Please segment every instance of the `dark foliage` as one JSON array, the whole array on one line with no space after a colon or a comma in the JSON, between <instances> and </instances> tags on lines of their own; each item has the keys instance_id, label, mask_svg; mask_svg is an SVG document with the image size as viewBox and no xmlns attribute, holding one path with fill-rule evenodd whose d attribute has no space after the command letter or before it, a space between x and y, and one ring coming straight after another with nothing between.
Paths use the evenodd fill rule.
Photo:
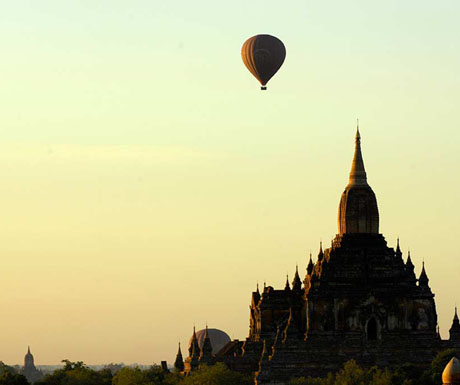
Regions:
<instances>
[{"instance_id":1,"label":"dark foliage","mask_svg":"<svg viewBox=\"0 0 460 385\"><path fill-rule=\"evenodd\" d=\"M41 380L35 383L35 385L112 385L112 375L110 369L104 369L100 371L96 371L89 368L81 361L76 362L72 362L68 360L63 360L64 366L62 369L55 370L52 374L48 374Z\"/></svg>"},{"instance_id":2,"label":"dark foliage","mask_svg":"<svg viewBox=\"0 0 460 385\"><path fill-rule=\"evenodd\" d=\"M304 377L292 379L289 385L439 385L443 383L441 378L444 368L453 356L459 357L460 353L457 349L450 349L438 354L433 360L430 367L424 371L410 363L404 364L394 370L383 370L376 367L365 369L356 364L354 360L348 361L340 371L336 373L331 373L325 378L320 378Z\"/></svg>"},{"instance_id":3,"label":"dark foliage","mask_svg":"<svg viewBox=\"0 0 460 385\"><path fill-rule=\"evenodd\" d=\"M15 369L12 367L7 365L0 361L0 385L29 385L29 384L26 378L22 375L17 373Z\"/></svg>"}]
</instances>

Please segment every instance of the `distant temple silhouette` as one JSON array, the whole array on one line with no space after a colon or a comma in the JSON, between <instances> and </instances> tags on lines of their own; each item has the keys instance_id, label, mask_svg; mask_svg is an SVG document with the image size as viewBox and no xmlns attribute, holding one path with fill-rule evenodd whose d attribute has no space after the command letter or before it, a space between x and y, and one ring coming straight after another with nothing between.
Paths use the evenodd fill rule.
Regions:
<instances>
[{"instance_id":1,"label":"distant temple silhouette","mask_svg":"<svg viewBox=\"0 0 460 385\"><path fill-rule=\"evenodd\" d=\"M24 366L21 372L27 379L30 383L33 383L43 378L43 373L35 367L34 360L34 358L30 351L30 347L29 345L27 353L24 358Z\"/></svg>"},{"instance_id":2,"label":"distant temple silhouette","mask_svg":"<svg viewBox=\"0 0 460 385\"><path fill-rule=\"evenodd\" d=\"M419 277L415 275L410 253L405 261L398 241L395 249L388 247L384 236L379 233L379 214L376 197L368 183L361 151L361 137L358 129L356 133L354 155L348 184L341 196L338 215L338 231L329 248L320 247L316 263L310 257L303 282L297 268L291 285L287 279L284 289L278 290L264 284L262 294L258 288L252 295L250 309L250 332L245 341L236 340L229 342L214 355L210 340L206 331L203 344L199 346L195 332L190 344L189 355L184 362L179 348L175 369L186 374L204 363L225 362L230 369L253 374L256 384L286 385L293 377L323 376L330 372L339 370L345 362L351 359L364 366L394 367L407 362L426 370L437 353L448 348L460 348L460 324L456 309L448 340L442 340L439 333L434 298L424 264Z\"/></svg>"}]
</instances>

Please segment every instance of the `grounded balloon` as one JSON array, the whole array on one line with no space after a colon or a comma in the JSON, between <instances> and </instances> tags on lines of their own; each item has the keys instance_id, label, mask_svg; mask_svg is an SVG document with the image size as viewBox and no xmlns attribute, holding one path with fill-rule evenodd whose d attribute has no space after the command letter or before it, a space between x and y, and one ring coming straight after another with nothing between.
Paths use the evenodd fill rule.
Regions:
<instances>
[{"instance_id":1,"label":"grounded balloon","mask_svg":"<svg viewBox=\"0 0 460 385\"><path fill-rule=\"evenodd\" d=\"M279 69L285 60L286 52L284 44L277 37L262 34L251 37L243 44L241 51L242 59L245 65L248 69L260 82L262 86L261 89L266 91L266 84Z\"/></svg>"}]
</instances>

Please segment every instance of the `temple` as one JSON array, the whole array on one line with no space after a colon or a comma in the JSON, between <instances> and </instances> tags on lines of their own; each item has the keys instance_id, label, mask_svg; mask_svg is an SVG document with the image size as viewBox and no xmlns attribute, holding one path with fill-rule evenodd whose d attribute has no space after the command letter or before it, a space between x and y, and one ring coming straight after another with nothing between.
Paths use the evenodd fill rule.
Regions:
<instances>
[{"instance_id":1,"label":"temple","mask_svg":"<svg viewBox=\"0 0 460 385\"><path fill-rule=\"evenodd\" d=\"M460 348L460 325L456 310L448 341L440 339L435 303L424 264L418 279L409 253L405 261L398 241L395 248L389 247L383 235L379 233L379 214L376 196L368 183L361 148L361 136L357 129L355 140L355 150L348 184L341 196L338 214L338 232L328 249L321 246L315 263L310 255L305 275L302 280L297 267L292 283L279 290L265 284L261 293L258 288L251 297L249 335L245 341L233 340L216 353L202 352L203 362L208 363L223 361L233 370L254 374L255 384L286 385L293 377L324 376L329 372L339 370L347 360L353 359L363 366L395 367L403 363L410 363L425 369L437 353L448 348ZM198 366L201 357L196 344L192 341L185 367L189 371Z\"/></svg>"},{"instance_id":2,"label":"temple","mask_svg":"<svg viewBox=\"0 0 460 385\"><path fill-rule=\"evenodd\" d=\"M35 382L43 378L43 373L35 367L34 360L34 358L30 350L30 345L26 354L24 358L24 366L21 371L21 375L22 373L26 378L28 382L33 384Z\"/></svg>"}]
</instances>

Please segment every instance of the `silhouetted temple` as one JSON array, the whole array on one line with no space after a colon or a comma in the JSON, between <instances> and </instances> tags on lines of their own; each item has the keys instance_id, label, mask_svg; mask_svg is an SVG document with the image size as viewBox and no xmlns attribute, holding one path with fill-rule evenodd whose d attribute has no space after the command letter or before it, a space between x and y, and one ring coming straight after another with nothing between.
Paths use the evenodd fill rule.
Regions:
<instances>
[{"instance_id":1,"label":"silhouetted temple","mask_svg":"<svg viewBox=\"0 0 460 385\"><path fill-rule=\"evenodd\" d=\"M338 215L338 233L329 248L323 249L321 244L316 264L310 256L305 276L302 281L297 268L291 285L287 281L284 289L278 290L266 285L260 294L258 287L252 294L250 309L250 326L248 338L244 341L236 340L228 343L211 359L207 357L206 362L222 361L235 370L254 374L256 384L286 385L292 377L324 376L329 372L339 370L346 361L353 359L363 366L377 365L384 367L392 367L408 362L426 368L439 351L452 347L460 348L460 325L456 311L449 340L441 340L438 330L434 298L424 266L419 277L415 277L414 268L409 254L405 262L398 242L395 249L388 247L384 236L379 233L379 215L376 197L368 183L361 151L361 138L358 130L356 134L354 156L348 184L341 196ZM190 370L198 366L200 358L196 351L197 347L192 343L187 364Z\"/></svg>"},{"instance_id":2,"label":"silhouetted temple","mask_svg":"<svg viewBox=\"0 0 460 385\"><path fill-rule=\"evenodd\" d=\"M33 383L43 378L43 373L35 367L34 360L34 358L30 351L30 347L28 347L28 350L24 358L24 366L21 372L26 378L27 378L28 382Z\"/></svg>"}]
</instances>

